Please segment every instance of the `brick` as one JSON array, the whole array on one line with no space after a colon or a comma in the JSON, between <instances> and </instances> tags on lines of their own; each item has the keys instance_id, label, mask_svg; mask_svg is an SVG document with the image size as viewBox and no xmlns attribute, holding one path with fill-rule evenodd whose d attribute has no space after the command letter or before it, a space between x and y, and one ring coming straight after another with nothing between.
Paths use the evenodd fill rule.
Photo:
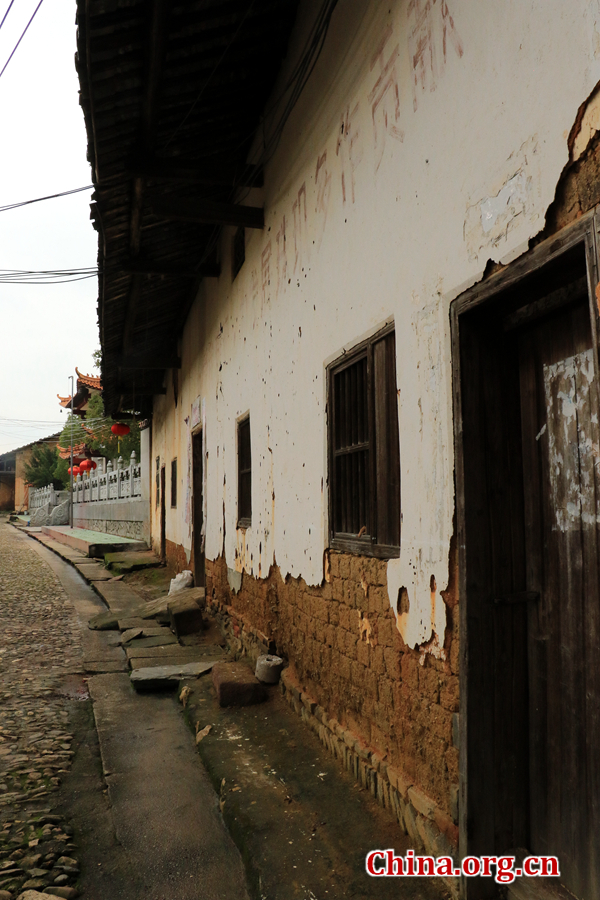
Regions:
<instances>
[{"instance_id":1,"label":"brick","mask_svg":"<svg viewBox=\"0 0 600 900\"><path fill-rule=\"evenodd\" d=\"M389 716L393 707L393 699L392 686L390 682L387 678L380 678L378 682L378 696L380 703L386 708L386 712Z\"/></svg>"},{"instance_id":2,"label":"brick","mask_svg":"<svg viewBox=\"0 0 600 900\"><path fill-rule=\"evenodd\" d=\"M389 602L386 589L378 586L370 586L368 591L369 605L369 611L375 615L385 612L389 609Z\"/></svg>"},{"instance_id":3,"label":"brick","mask_svg":"<svg viewBox=\"0 0 600 900\"><path fill-rule=\"evenodd\" d=\"M385 662L383 648L378 645L371 648L371 667L374 673L379 677L383 677L386 671L385 666Z\"/></svg>"},{"instance_id":4,"label":"brick","mask_svg":"<svg viewBox=\"0 0 600 900\"><path fill-rule=\"evenodd\" d=\"M371 653L369 645L364 641L359 641L356 646L356 655L358 660L363 666L367 667L371 664L370 653Z\"/></svg>"},{"instance_id":5,"label":"brick","mask_svg":"<svg viewBox=\"0 0 600 900\"><path fill-rule=\"evenodd\" d=\"M256 679L249 667L242 663L218 662L212 667L212 678L220 707L249 705L261 702L267 698L267 692L263 685Z\"/></svg>"},{"instance_id":6,"label":"brick","mask_svg":"<svg viewBox=\"0 0 600 900\"><path fill-rule=\"evenodd\" d=\"M378 632L378 640L381 645L388 648L392 648L394 641L393 632L392 630L395 626L389 618L380 617L377 624Z\"/></svg>"},{"instance_id":7,"label":"brick","mask_svg":"<svg viewBox=\"0 0 600 900\"><path fill-rule=\"evenodd\" d=\"M418 677L419 691L422 697L426 698L429 703L437 704L439 697L439 678L438 674L434 669L424 666L419 666L418 673Z\"/></svg>"},{"instance_id":8,"label":"brick","mask_svg":"<svg viewBox=\"0 0 600 900\"><path fill-rule=\"evenodd\" d=\"M445 678L440 691L440 703L443 707L451 712L458 712L459 706L459 680L457 676L451 675Z\"/></svg>"},{"instance_id":9,"label":"brick","mask_svg":"<svg viewBox=\"0 0 600 900\"><path fill-rule=\"evenodd\" d=\"M350 682L351 680L351 668L352 664L350 659L346 656L340 654L339 671L341 676L345 681Z\"/></svg>"},{"instance_id":10,"label":"brick","mask_svg":"<svg viewBox=\"0 0 600 900\"><path fill-rule=\"evenodd\" d=\"M436 803L417 787L413 786L408 789L408 798L415 809L423 816L429 819L433 820L436 808Z\"/></svg>"},{"instance_id":11,"label":"brick","mask_svg":"<svg viewBox=\"0 0 600 900\"><path fill-rule=\"evenodd\" d=\"M329 551L328 555L330 568L330 573L332 578L335 578L339 577L340 571L340 554L335 551Z\"/></svg>"},{"instance_id":12,"label":"brick","mask_svg":"<svg viewBox=\"0 0 600 900\"><path fill-rule=\"evenodd\" d=\"M345 580L350 577L350 563L351 557L346 554L341 554L339 561L339 574L341 579Z\"/></svg>"},{"instance_id":13,"label":"brick","mask_svg":"<svg viewBox=\"0 0 600 900\"><path fill-rule=\"evenodd\" d=\"M394 649L386 647L383 650L384 661L386 674L393 679L398 679L400 676L400 654Z\"/></svg>"},{"instance_id":14,"label":"brick","mask_svg":"<svg viewBox=\"0 0 600 900\"><path fill-rule=\"evenodd\" d=\"M352 672L352 683L357 686L362 687L364 681L365 671L365 667L357 661L353 661L351 666Z\"/></svg>"}]
</instances>

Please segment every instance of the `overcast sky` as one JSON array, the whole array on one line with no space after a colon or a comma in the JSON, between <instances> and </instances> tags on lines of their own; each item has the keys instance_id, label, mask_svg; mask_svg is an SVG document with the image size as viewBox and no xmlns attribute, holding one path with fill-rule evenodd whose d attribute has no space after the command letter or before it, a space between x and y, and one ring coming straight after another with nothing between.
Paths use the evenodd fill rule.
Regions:
<instances>
[{"instance_id":1,"label":"overcast sky","mask_svg":"<svg viewBox=\"0 0 600 900\"><path fill-rule=\"evenodd\" d=\"M83 115L78 102L78 82L74 64L76 41L74 0L45 0L0 81L0 206L91 184L91 171L86 159L86 138ZM0 453L58 431L67 414L60 413L56 394L70 394L69 377L77 365L81 372L98 374L93 367L92 353L99 345L97 322L97 282L95 278L70 284L50 285L0 284ZM0 212L0 269L47 270L96 266L98 239L89 219L90 190L73 196L45 201L25 208ZM39 0L16 0L0 32L0 65L2 69ZM0 22L11 1L0 0Z\"/></svg>"}]
</instances>

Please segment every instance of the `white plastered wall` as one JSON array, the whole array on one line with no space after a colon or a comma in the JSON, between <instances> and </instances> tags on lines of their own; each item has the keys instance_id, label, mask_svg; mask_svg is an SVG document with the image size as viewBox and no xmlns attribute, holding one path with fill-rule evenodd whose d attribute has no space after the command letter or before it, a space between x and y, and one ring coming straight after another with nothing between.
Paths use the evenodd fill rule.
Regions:
<instances>
[{"instance_id":1,"label":"white plastered wall","mask_svg":"<svg viewBox=\"0 0 600 900\"><path fill-rule=\"evenodd\" d=\"M187 460L193 403L199 399L205 403L207 468L206 556L213 560L224 551L229 568L265 577L275 559L282 572L318 585L323 580L323 554L328 542L325 366L387 321L395 321L400 438L402 531L400 558L388 563L388 590L394 610L400 587L407 588L411 609L397 621L406 642L440 654L444 636L445 608L439 592L446 587L454 505L452 408L449 306L452 299L481 277L488 259L507 262L527 249L528 241L541 230L561 172L568 159L567 138L579 108L600 78L600 3L596 0L514 0L501 4L491 0L392 0L388 3L339 0L320 60L288 123L277 152L266 168L264 191L253 191L243 202L265 205L265 229L247 233L246 262L232 284L230 258L231 228L222 235L222 278L204 281L183 334L179 400L175 408L169 375L167 396L155 399L152 454L167 462L167 501L171 458L179 457L178 510L167 509L167 538L191 551ZM252 447L252 526L245 531L237 529L236 420L250 410ZM318 2L304 2L290 50L292 60ZM160 539L155 515L154 540Z\"/></svg>"}]
</instances>

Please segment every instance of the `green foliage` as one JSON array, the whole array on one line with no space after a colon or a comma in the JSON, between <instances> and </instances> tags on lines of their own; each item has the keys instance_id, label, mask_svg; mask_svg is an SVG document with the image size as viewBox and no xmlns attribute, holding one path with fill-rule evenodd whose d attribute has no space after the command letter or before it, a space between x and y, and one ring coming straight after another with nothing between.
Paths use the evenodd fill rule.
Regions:
<instances>
[{"instance_id":1,"label":"green foliage","mask_svg":"<svg viewBox=\"0 0 600 900\"><path fill-rule=\"evenodd\" d=\"M140 456L140 433L138 423L134 420L127 420L131 430L129 434L120 438L112 433L111 426L117 421L109 417L105 417L101 393L92 393L86 411L86 417L83 421L77 416L73 416L73 441L74 447L84 442L92 452L97 451L97 455L113 460L121 456L127 466L132 451L135 450L138 461ZM71 412L69 414L59 440L61 447L71 447ZM64 469L65 475L70 463L66 461L61 461L65 463ZM84 426L94 433L94 438L85 430Z\"/></svg>"},{"instance_id":2,"label":"green foliage","mask_svg":"<svg viewBox=\"0 0 600 900\"><path fill-rule=\"evenodd\" d=\"M64 482L62 478L56 473L57 463L59 459L57 449L49 444L39 444L34 447L29 461L25 466L25 477L28 483L37 488L41 488L52 484L54 488L59 490L63 488Z\"/></svg>"},{"instance_id":3,"label":"green foliage","mask_svg":"<svg viewBox=\"0 0 600 900\"><path fill-rule=\"evenodd\" d=\"M97 349L92 353L93 363L94 368L100 369L102 361L102 353L101 349Z\"/></svg>"}]
</instances>

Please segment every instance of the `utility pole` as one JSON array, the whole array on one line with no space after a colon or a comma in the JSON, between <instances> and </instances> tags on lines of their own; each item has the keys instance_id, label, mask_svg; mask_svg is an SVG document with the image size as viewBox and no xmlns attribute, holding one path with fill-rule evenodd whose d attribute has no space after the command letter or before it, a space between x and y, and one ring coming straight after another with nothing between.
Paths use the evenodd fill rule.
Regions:
<instances>
[{"instance_id":1,"label":"utility pole","mask_svg":"<svg viewBox=\"0 0 600 900\"><path fill-rule=\"evenodd\" d=\"M73 404L74 396L73 398L74 386L74 376L69 376L71 383L71 425L70 448L70 524L70 528L73 529L73 496L74 484L73 461Z\"/></svg>"}]
</instances>

